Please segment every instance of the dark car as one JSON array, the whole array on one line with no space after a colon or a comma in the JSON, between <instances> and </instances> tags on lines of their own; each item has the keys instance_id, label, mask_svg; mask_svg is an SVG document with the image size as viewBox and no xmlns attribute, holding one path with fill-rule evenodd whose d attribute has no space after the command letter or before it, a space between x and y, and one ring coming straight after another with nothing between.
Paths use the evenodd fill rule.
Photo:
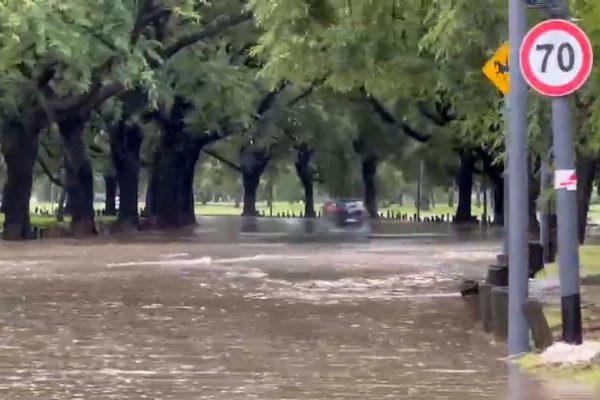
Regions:
<instances>
[{"instance_id":1,"label":"dark car","mask_svg":"<svg viewBox=\"0 0 600 400\"><path fill-rule=\"evenodd\" d=\"M331 222L336 226L340 227L351 226L362 226L366 224L367 220L367 215L366 210L362 201L353 199L341 199L339 200L330 200L325 202L323 209L323 215L327 220Z\"/></svg>"}]
</instances>

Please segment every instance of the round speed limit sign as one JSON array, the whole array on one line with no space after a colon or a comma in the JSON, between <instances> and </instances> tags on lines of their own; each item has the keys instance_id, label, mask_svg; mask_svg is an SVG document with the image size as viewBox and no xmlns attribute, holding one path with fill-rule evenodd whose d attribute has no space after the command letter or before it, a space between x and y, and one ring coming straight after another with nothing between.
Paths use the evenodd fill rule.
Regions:
<instances>
[{"instance_id":1,"label":"round speed limit sign","mask_svg":"<svg viewBox=\"0 0 600 400\"><path fill-rule=\"evenodd\" d=\"M579 89L585 82L589 76L591 71L593 60L592 46L587 36L577 25L565 20L547 20L537 25L529 31L524 39L520 49L520 64L524 78L531 87L542 95L554 97L565 96Z\"/></svg>"}]
</instances>

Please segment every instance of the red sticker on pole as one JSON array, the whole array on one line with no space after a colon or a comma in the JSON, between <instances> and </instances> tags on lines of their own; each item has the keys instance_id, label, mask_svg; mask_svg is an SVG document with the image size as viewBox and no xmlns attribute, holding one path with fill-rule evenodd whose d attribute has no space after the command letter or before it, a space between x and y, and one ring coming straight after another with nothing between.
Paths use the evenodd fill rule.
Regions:
<instances>
[{"instance_id":1,"label":"red sticker on pole","mask_svg":"<svg viewBox=\"0 0 600 400\"><path fill-rule=\"evenodd\" d=\"M591 43L586 34L575 24L565 20L554 19L545 21L537 25L528 32L524 39L520 49L520 65L524 78L531 87L542 95L553 97L567 96L577 90L583 85L590 75L593 63L593 55Z\"/></svg>"},{"instance_id":2,"label":"red sticker on pole","mask_svg":"<svg viewBox=\"0 0 600 400\"><path fill-rule=\"evenodd\" d=\"M569 170L556 170L555 173L554 185L555 189L565 189L569 191L573 191L577 190L577 179L576 170L571 169Z\"/></svg>"}]
</instances>

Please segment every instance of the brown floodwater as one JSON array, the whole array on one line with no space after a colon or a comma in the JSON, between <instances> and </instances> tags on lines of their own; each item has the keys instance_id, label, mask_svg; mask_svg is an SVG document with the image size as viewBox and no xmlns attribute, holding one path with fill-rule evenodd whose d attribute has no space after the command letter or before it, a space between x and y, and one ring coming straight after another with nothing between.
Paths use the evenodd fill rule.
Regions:
<instances>
[{"instance_id":1,"label":"brown floodwater","mask_svg":"<svg viewBox=\"0 0 600 400\"><path fill-rule=\"evenodd\" d=\"M495 343L475 325L457 291L456 272L475 273L490 262L498 249L491 244L428 244L415 241L389 241L359 244L315 244L249 243L204 245L190 241L159 241L156 237L150 242L50 241L22 244L0 244L0 399L128 399L224 400L249 399L362 399L462 399L598 399L600 393L575 385L541 383L518 373L510 374L505 362L505 345Z\"/></svg>"}]
</instances>

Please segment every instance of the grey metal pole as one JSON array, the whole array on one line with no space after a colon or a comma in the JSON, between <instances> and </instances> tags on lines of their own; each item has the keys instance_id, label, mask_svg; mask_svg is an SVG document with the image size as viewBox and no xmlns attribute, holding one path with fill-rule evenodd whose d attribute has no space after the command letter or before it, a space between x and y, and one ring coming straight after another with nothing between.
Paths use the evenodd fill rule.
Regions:
<instances>
[{"instance_id":1,"label":"grey metal pole","mask_svg":"<svg viewBox=\"0 0 600 400\"><path fill-rule=\"evenodd\" d=\"M503 213L503 253L508 259L509 249L508 251L509 213L509 190L510 184L509 184L508 161L509 157L508 153L510 148L509 141L509 111L508 98L505 98L504 114L505 124L504 134L505 136L505 159L504 163L503 184L504 188L503 193L503 200L504 204Z\"/></svg>"},{"instance_id":2,"label":"grey metal pole","mask_svg":"<svg viewBox=\"0 0 600 400\"><path fill-rule=\"evenodd\" d=\"M558 253L563 331L563 339L566 343L575 344L582 344L582 337L581 304L579 286L579 268L577 222L577 190L557 189L557 190ZM567 96L552 99L552 124L554 157L556 170L575 170L575 160L573 144L571 120L571 112Z\"/></svg>"},{"instance_id":3,"label":"grey metal pole","mask_svg":"<svg viewBox=\"0 0 600 400\"><path fill-rule=\"evenodd\" d=\"M504 221L503 226L504 224L503 241L503 254L508 258L509 251L508 247L509 247L508 239L509 225L509 185L510 187L509 180L508 167L506 165L504 175L504 213L503 217ZM506 148L507 150L509 146L507 144Z\"/></svg>"},{"instance_id":4,"label":"grey metal pole","mask_svg":"<svg viewBox=\"0 0 600 400\"><path fill-rule=\"evenodd\" d=\"M509 353L513 355L529 351L529 332L528 325L523 313L522 308L528 294L528 169L526 149L527 145L527 88L520 69L520 60L519 53L521 44L526 33L525 5L523 0L509 0L509 36L510 52L509 63L510 79L509 106L509 162L508 166L510 179L509 202L510 211L509 216L509 322L508 343Z\"/></svg>"}]
</instances>

